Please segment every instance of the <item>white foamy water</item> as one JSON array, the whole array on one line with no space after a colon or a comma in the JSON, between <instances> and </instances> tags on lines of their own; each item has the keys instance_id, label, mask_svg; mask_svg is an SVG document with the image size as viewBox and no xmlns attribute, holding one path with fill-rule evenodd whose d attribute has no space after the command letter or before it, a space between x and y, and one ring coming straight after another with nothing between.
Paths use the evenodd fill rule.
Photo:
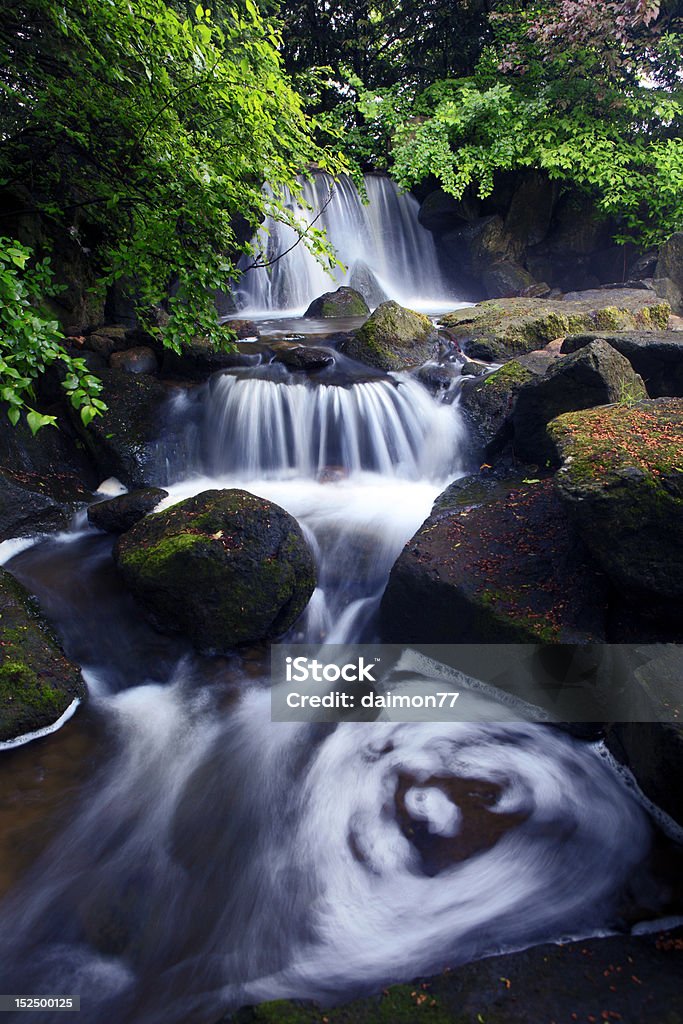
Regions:
<instances>
[{"instance_id":1,"label":"white foamy water","mask_svg":"<svg viewBox=\"0 0 683 1024\"><path fill-rule=\"evenodd\" d=\"M442 275L432 234L418 222L419 202L409 193L401 193L390 179L380 175L367 175L365 179L368 201L365 205L352 181L344 176L335 185L328 175L319 173L303 185L303 205L288 195L288 205L305 225L317 218L315 227L323 227L343 266L330 276L300 242L294 229L268 218L254 241L257 249L273 266L246 271L239 284L237 298L241 316L267 316L279 312L290 316L303 313L314 298L343 284L357 288L372 309L387 299L393 299L410 308L432 311L451 309L457 303Z\"/></svg>"}]
</instances>

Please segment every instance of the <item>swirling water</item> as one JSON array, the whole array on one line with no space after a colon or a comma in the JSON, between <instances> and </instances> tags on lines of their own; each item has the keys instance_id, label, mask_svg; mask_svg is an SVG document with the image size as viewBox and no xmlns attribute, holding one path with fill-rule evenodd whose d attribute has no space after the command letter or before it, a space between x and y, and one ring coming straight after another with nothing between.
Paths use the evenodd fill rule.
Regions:
<instances>
[{"instance_id":1,"label":"swirling water","mask_svg":"<svg viewBox=\"0 0 683 1024\"><path fill-rule=\"evenodd\" d=\"M542 726L502 721L494 724L372 722L327 726L270 722L267 680L258 653L210 661L145 627L111 569L109 538L84 529L68 539L48 539L17 555L9 566L35 590L57 623L69 652L86 667L92 706L44 744L62 744L68 758L70 735L90 729L89 777L73 779L71 800L45 849L0 903L0 989L81 993L83 1023L113 1020L149 1024L211 1023L228 1006L291 994L333 1000L502 949L610 927L629 876L647 854L651 830L640 804L590 746ZM235 374L215 379L197 393L193 415L195 465L170 487L170 502L207 487L240 486L276 501L300 519L319 563L319 587L297 631L306 640L348 641L373 636L373 616L391 565L445 483L463 470L464 433L456 403L438 402L410 378L317 386ZM18 764L40 756L38 744L6 754Z\"/></svg>"}]
</instances>

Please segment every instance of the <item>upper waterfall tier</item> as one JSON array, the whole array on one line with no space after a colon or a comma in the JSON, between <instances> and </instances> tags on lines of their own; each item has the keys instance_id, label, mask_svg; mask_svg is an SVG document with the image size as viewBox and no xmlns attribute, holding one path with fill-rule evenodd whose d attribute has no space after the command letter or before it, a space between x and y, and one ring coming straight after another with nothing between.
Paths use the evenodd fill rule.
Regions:
<instances>
[{"instance_id":1,"label":"upper waterfall tier","mask_svg":"<svg viewBox=\"0 0 683 1024\"><path fill-rule=\"evenodd\" d=\"M417 200L408 193L401 194L389 178L369 174L365 179L368 201L365 205L350 178L342 178L335 183L328 175L320 173L303 185L303 197L310 209L306 209L289 197L291 208L307 223L323 211L315 225L324 228L345 270L338 269L335 278L331 278L297 238L294 230L268 218L255 239L256 248L270 261L287 252L269 268L247 270L240 282L236 296L238 307L251 315L276 311L303 312L314 298L342 284L348 284L362 293L372 308L389 297L411 307L431 308L452 302L454 298L443 279L432 234L419 224Z\"/></svg>"}]
</instances>

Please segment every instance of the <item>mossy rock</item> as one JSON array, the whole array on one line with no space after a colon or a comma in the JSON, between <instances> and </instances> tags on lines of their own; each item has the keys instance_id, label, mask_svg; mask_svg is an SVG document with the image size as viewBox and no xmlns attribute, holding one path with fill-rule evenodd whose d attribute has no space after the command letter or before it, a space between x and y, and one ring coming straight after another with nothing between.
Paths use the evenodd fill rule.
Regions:
<instances>
[{"instance_id":1,"label":"mossy rock","mask_svg":"<svg viewBox=\"0 0 683 1024\"><path fill-rule=\"evenodd\" d=\"M438 335L429 317L405 308L393 300L380 305L361 328L343 344L342 352L352 358L384 371L395 371L422 364L432 357L438 344Z\"/></svg>"},{"instance_id":2,"label":"mossy rock","mask_svg":"<svg viewBox=\"0 0 683 1024\"><path fill-rule=\"evenodd\" d=\"M592 293L593 298L574 301L526 298L493 299L473 307L457 310L440 319L469 357L501 362L543 347L554 339L587 331L642 330L662 330L666 328L671 310L668 304L650 292L634 290L607 291Z\"/></svg>"},{"instance_id":3,"label":"mossy rock","mask_svg":"<svg viewBox=\"0 0 683 1024\"><path fill-rule=\"evenodd\" d=\"M362 295L353 288L342 286L335 291L326 293L313 300L304 314L305 318L322 318L363 317L368 316L370 312L368 305Z\"/></svg>"},{"instance_id":4,"label":"mossy rock","mask_svg":"<svg viewBox=\"0 0 683 1024\"><path fill-rule=\"evenodd\" d=\"M652 598L679 603L683 601L683 399L663 398L630 405L618 405L564 414L548 425L549 435L557 449L562 466L555 478L557 492L593 555L615 585L634 599Z\"/></svg>"},{"instance_id":5,"label":"mossy rock","mask_svg":"<svg viewBox=\"0 0 683 1024\"><path fill-rule=\"evenodd\" d=\"M84 697L86 692L79 668L65 657L51 629L26 589L7 571L0 569L0 741L6 741L49 726L59 719L76 697Z\"/></svg>"},{"instance_id":6,"label":"mossy rock","mask_svg":"<svg viewBox=\"0 0 683 1024\"><path fill-rule=\"evenodd\" d=\"M454 482L437 500L429 518L406 545L393 568L381 605L381 633L384 642L417 643L568 643L598 641L604 637L604 585L577 542L567 516L549 478L496 480L477 475Z\"/></svg>"},{"instance_id":7,"label":"mossy rock","mask_svg":"<svg viewBox=\"0 0 683 1024\"><path fill-rule=\"evenodd\" d=\"M476 440L484 449L488 457L492 456L500 451L512 436L511 418L514 408L517 395L522 387L535 379L536 374L516 360L511 360L498 369L483 377L470 378L464 381L461 387L460 406L474 432Z\"/></svg>"},{"instance_id":8,"label":"mossy rock","mask_svg":"<svg viewBox=\"0 0 683 1024\"><path fill-rule=\"evenodd\" d=\"M648 397L642 380L634 371L628 360L603 340L596 340L586 347L570 355L556 360L543 375L527 382L518 390L512 420L514 454L522 461L541 466L557 465L556 447L547 435L547 424L562 413L619 402L634 402Z\"/></svg>"},{"instance_id":9,"label":"mossy rock","mask_svg":"<svg viewBox=\"0 0 683 1024\"><path fill-rule=\"evenodd\" d=\"M315 586L315 569L312 554L297 522L280 507L243 490L209 490L141 520L118 540L113 553L124 580L155 626L162 632L183 634L201 651L224 651L238 644L282 636L304 610Z\"/></svg>"}]
</instances>

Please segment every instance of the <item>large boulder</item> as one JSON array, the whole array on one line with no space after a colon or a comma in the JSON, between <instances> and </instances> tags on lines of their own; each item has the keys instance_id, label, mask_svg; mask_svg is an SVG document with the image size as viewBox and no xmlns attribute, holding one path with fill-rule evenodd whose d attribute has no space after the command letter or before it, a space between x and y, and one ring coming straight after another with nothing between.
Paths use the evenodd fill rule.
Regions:
<instances>
[{"instance_id":1,"label":"large boulder","mask_svg":"<svg viewBox=\"0 0 683 1024\"><path fill-rule=\"evenodd\" d=\"M164 431L169 393L166 387L153 377L145 374L132 374L122 370L107 370L100 373L103 386L100 397L107 405L107 410L84 427L77 412L72 413L73 425L90 453L100 475L100 479L114 476L131 488L144 487L157 482L157 445Z\"/></svg>"},{"instance_id":2,"label":"large boulder","mask_svg":"<svg viewBox=\"0 0 683 1024\"><path fill-rule=\"evenodd\" d=\"M143 519L118 539L113 554L125 582L159 631L184 634L201 651L223 651L242 643L280 636L293 624L304 609L315 587L315 568L311 553L297 522L279 506L241 490L213 490L202 493Z\"/></svg>"},{"instance_id":3,"label":"large boulder","mask_svg":"<svg viewBox=\"0 0 683 1024\"><path fill-rule=\"evenodd\" d=\"M586 293L591 296L572 301L531 298L512 298L491 300L451 312L440 319L469 357L498 362L541 348L554 339L588 331L655 330L666 330L671 308L653 293L639 290L605 291Z\"/></svg>"},{"instance_id":4,"label":"large boulder","mask_svg":"<svg viewBox=\"0 0 683 1024\"><path fill-rule=\"evenodd\" d=\"M519 389L511 419L514 437L513 442L515 455L523 461L540 465L552 464L557 458L556 447L547 434L546 425L562 413L626 401L635 401L648 397L642 379L636 374L627 359L604 341L597 340L571 355L555 360L543 376L534 377Z\"/></svg>"},{"instance_id":5,"label":"large boulder","mask_svg":"<svg viewBox=\"0 0 683 1024\"><path fill-rule=\"evenodd\" d=\"M9 572L0 569L0 741L7 741L50 726L58 720L76 698L85 696L85 687L78 667L66 658L50 628L27 591Z\"/></svg>"},{"instance_id":6,"label":"large boulder","mask_svg":"<svg viewBox=\"0 0 683 1024\"><path fill-rule=\"evenodd\" d=\"M520 256L522 246L506 231L502 217L495 215L480 218L446 232L442 238L442 245L457 264L460 271L472 280L479 280L482 274L495 262L515 260Z\"/></svg>"},{"instance_id":7,"label":"large boulder","mask_svg":"<svg viewBox=\"0 0 683 1024\"><path fill-rule=\"evenodd\" d=\"M559 190L558 183L550 181L546 175L540 172L532 171L525 176L513 196L505 220L505 230L524 246L533 246L543 241L549 230L552 216Z\"/></svg>"},{"instance_id":8,"label":"large boulder","mask_svg":"<svg viewBox=\"0 0 683 1024\"><path fill-rule=\"evenodd\" d=\"M550 480L498 481L475 476L454 482L438 499L429 518L406 546L394 566L381 604L381 628L384 641L402 643L581 643L604 638L604 589L600 575L575 537L566 514Z\"/></svg>"},{"instance_id":9,"label":"large boulder","mask_svg":"<svg viewBox=\"0 0 683 1024\"><path fill-rule=\"evenodd\" d=\"M645 722L619 722L609 726L606 738L607 745L616 758L630 769L643 793L683 827L683 724L672 722ZM676 680L680 696L680 665Z\"/></svg>"},{"instance_id":10,"label":"large boulder","mask_svg":"<svg viewBox=\"0 0 683 1024\"><path fill-rule=\"evenodd\" d=\"M512 437L512 423L511 418L517 396L524 385L534 380L536 374L517 360L512 360L485 376L477 376L463 381L460 391L460 407L473 431L475 443L484 449L488 457L499 452Z\"/></svg>"},{"instance_id":11,"label":"large boulder","mask_svg":"<svg viewBox=\"0 0 683 1024\"><path fill-rule=\"evenodd\" d=\"M599 339L606 342L628 359L636 372L642 377L650 397L683 397L683 331L634 331L589 333L567 336L562 345L562 353L572 353Z\"/></svg>"},{"instance_id":12,"label":"large boulder","mask_svg":"<svg viewBox=\"0 0 683 1024\"><path fill-rule=\"evenodd\" d=\"M683 313L683 232L676 232L660 247L655 272L655 285L660 292L666 289L665 294L673 299L672 306L675 302L675 313Z\"/></svg>"},{"instance_id":13,"label":"large boulder","mask_svg":"<svg viewBox=\"0 0 683 1024\"><path fill-rule=\"evenodd\" d=\"M95 527L105 532L116 534L124 533L155 508L169 493L163 489L154 487L137 489L107 500L96 502L90 506L87 513L89 522Z\"/></svg>"},{"instance_id":14,"label":"large boulder","mask_svg":"<svg viewBox=\"0 0 683 1024\"><path fill-rule=\"evenodd\" d=\"M619 405L564 414L547 427L563 464L555 479L557 492L592 555L621 593L642 604L658 600L666 604L672 616L683 601L683 471L680 464L683 441L683 400L674 397L643 401L631 407Z\"/></svg>"},{"instance_id":15,"label":"large boulder","mask_svg":"<svg viewBox=\"0 0 683 1024\"><path fill-rule=\"evenodd\" d=\"M0 471L0 542L10 538L34 536L67 528L75 512L90 500L92 495L77 479L68 474L58 474L52 478L24 472Z\"/></svg>"},{"instance_id":16,"label":"large boulder","mask_svg":"<svg viewBox=\"0 0 683 1024\"><path fill-rule=\"evenodd\" d=\"M324 318L363 317L368 315L370 310L362 294L351 287L342 286L335 291L326 293L313 300L304 314L305 318Z\"/></svg>"},{"instance_id":17,"label":"large boulder","mask_svg":"<svg viewBox=\"0 0 683 1024\"><path fill-rule=\"evenodd\" d=\"M479 219L479 200L471 190L466 191L462 199L456 199L440 187L428 193L420 206L418 217L420 224L428 230L435 234L440 235L447 231Z\"/></svg>"},{"instance_id":18,"label":"large boulder","mask_svg":"<svg viewBox=\"0 0 683 1024\"><path fill-rule=\"evenodd\" d=\"M157 374L159 367L157 357L153 350L148 346L135 346L123 351L115 352L110 356L109 364L112 369L119 369L130 373Z\"/></svg>"},{"instance_id":19,"label":"large boulder","mask_svg":"<svg viewBox=\"0 0 683 1024\"><path fill-rule=\"evenodd\" d=\"M512 260L500 260L492 263L481 272L481 279L488 299L519 296L539 288L538 282L521 264ZM545 291L550 291L546 287Z\"/></svg>"},{"instance_id":20,"label":"large boulder","mask_svg":"<svg viewBox=\"0 0 683 1024\"><path fill-rule=\"evenodd\" d=\"M368 365L387 371L395 371L424 363L433 356L438 345L439 337L429 317L405 308L394 301L388 301L379 306L360 329L340 346L344 354Z\"/></svg>"}]
</instances>

